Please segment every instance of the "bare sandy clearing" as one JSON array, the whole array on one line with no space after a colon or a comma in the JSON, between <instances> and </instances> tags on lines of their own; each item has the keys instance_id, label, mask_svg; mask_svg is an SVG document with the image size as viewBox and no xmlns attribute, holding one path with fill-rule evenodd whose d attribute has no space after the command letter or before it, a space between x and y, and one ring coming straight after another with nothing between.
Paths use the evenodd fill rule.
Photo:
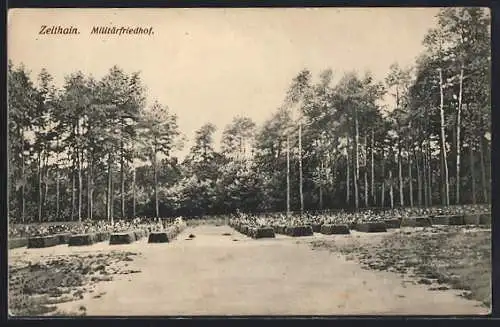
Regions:
<instances>
[{"instance_id":1,"label":"bare sandy clearing","mask_svg":"<svg viewBox=\"0 0 500 327\"><path fill-rule=\"evenodd\" d=\"M95 294L101 294L97 298L88 296L81 300L59 305L61 310L71 312L84 305L87 315L297 315L390 314L486 314L489 310L481 306L479 302L467 300L457 296L457 291L430 291L425 287L391 272L363 270L358 263L346 260L328 251L312 251L308 243L312 240L327 238L319 235L297 239L279 235L274 239L253 240L225 226L201 226L189 228L178 236L177 240L168 244L148 244L140 243L124 246L138 250L143 253L130 263L130 267L140 269L141 273L127 276L107 283L96 284ZM338 238L350 239L383 236L352 233L347 236L328 236ZM196 238L188 240L188 234L194 234Z\"/></svg>"}]
</instances>

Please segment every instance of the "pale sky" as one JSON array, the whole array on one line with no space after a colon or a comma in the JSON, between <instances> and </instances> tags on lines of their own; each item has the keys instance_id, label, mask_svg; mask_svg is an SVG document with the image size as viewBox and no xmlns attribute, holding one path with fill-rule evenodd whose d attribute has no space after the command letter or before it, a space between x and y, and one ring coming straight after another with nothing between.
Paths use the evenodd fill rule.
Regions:
<instances>
[{"instance_id":1,"label":"pale sky","mask_svg":"<svg viewBox=\"0 0 500 327\"><path fill-rule=\"evenodd\" d=\"M428 29L435 26L435 18L438 8L353 8L283 9L279 8L261 9L19 9L8 11L8 56L16 65L22 63L31 70L33 79L43 67L54 76L57 85L61 87L65 75L79 70L100 79L115 63L127 72L139 71L148 90L148 101L159 100L177 114L181 131L191 140L197 128L207 122L213 122L219 129L215 139L218 143L223 129L236 115L246 115L260 125L280 106L293 77L303 68L309 68L316 77L322 69L331 68L337 77L350 70L372 71L377 79L383 79L392 63L397 62L402 66L413 65L416 57L423 49L421 42ZM90 33L93 26L108 26L153 27L154 35L94 35ZM80 35L38 35L41 25L73 26L79 29ZM181 155L189 149L189 142Z\"/></svg>"}]
</instances>

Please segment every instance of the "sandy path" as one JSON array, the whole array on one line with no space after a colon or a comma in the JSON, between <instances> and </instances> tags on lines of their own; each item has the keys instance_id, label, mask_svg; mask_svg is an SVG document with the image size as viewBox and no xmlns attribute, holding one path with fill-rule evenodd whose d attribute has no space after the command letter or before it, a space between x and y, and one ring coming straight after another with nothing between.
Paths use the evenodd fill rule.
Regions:
<instances>
[{"instance_id":1,"label":"sandy path","mask_svg":"<svg viewBox=\"0 0 500 327\"><path fill-rule=\"evenodd\" d=\"M174 242L167 244L146 244L145 240L129 245L111 248L143 253L130 263L130 267L139 269L143 272L112 281L99 283L93 294L102 293L100 298L87 297L80 301L61 304L61 309L71 311L85 305L87 315L309 315L382 314L486 314L488 310L475 302L458 297L454 291L429 291L426 286L407 283L396 273L362 270L358 264L343 259L328 251L319 250L313 251L307 243L307 238L296 239L278 235L276 239L251 240L226 226L202 226L186 229ZM98 244L91 247L92 251L110 249L108 244ZM75 252L65 247L56 247L48 250L53 252L68 251ZM191 232L197 237L192 240L184 240ZM222 233L232 233L224 237Z\"/></svg>"}]
</instances>

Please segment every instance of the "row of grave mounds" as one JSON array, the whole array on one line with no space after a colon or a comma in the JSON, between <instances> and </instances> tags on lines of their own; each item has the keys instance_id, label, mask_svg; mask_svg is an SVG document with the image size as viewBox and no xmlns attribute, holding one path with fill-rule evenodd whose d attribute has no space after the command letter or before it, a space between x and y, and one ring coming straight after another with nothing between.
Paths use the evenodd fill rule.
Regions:
<instances>
[{"instance_id":1,"label":"row of grave mounds","mask_svg":"<svg viewBox=\"0 0 500 327\"><path fill-rule=\"evenodd\" d=\"M181 227L172 226L168 227L163 231L158 231L149 233L148 238L148 243L168 243L172 241L176 238L178 234L184 230L185 226Z\"/></svg>"},{"instance_id":2,"label":"row of grave mounds","mask_svg":"<svg viewBox=\"0 0 500 327\"><path fill-rule=\"evenodd\" d=\"M242 234L243 234L254 239L269 238L275 238L275 231L272 227L266 226L252 226L244 223L236 222L230 222L229 225L234 229Z\"/></svg>"},{"instance_id":3,"label":"row of grave mounds","mask_svg":"<svg viewBox=\"0 0 500 327\"><path fill-rule=\"evenodd\" d=\"M385 222L371 222L361 223L349 226L348 224L317 224L316 226L307 224L295 226L278 225L271 227L253 227L247 224L238 222L234 222L229 225L239 232L247 236L254 238L264 238L275 237L275 234L279 234L294 237L313 236L315 232L327 235L343 235L350 234L351 228L362 232L383 232L388 231Z\"/></svg>"},{"instance_id":4,"label":"row of grave mounds","mask_svg":"<svg viewBox=\"0 0 500 327\"><path fill-rule=\"evenodd\" d=\"M81 234L73 234L69 233L23 238L9 239L9 249L24 247L31 248L46 248L66 244L69 246L87 246L102 242L109 241L109 245L125 244L129 244L140 240L146 237L148 238L148 243L164 243L172 241L185 227L169 226L164 231L156 232L150 232L145 229L139 229L131 231L109 233L111 232L101 232Z\"/></svg>"},{"instance_id":5,"label":"row of grave mounds","mask_svg":"<svg viewBox=\"0 0 500 327\"><path fill-rule=\"evenodd\" d=\"M491 213L481 213L479 214L467 214L445 215L427 216L429 217L407 217L401 218L401 227L429 227L434 225L457 226L471 225L482 226L491 226Z\"/></svg>"},{"instance_id":6,"label":"row of grave mounds","mask_svg":"<svg viewBox=\"0 0 500 327\"><path fill-rule=\"evenodd\" d=\"M353 230L366 233L374 233L387 232L388 229L395 229L409 227L430 227L434 225L440 225L457 226L470 225L487 226L491 225L491 213L483 213L479 214L451 215L443 215L424 217L399 217L375 221L369 221L353 222L346 224L325 224L317 223L305 224L301 226L289 226L282 224L277 224L272 227L275 233L294 237L305 236L311 236L315 233L320 233L325 235L348 234ZM241 233L246 235L251 236L252 227L247 224L235 221L229 224Z\"/></svg>"},{"instance_id":7,"label":"row of grave mounds","mask_svg":"<svg viewBox=\"0 0 500 327\"><path fill-rule=\"evenodd\" d=\"M387 231L387 227L385 222L364 222L360 223L340 224L320 224L319 229L313 225L306 224L302 226L276 226L275 229L277 233L293 237L308 236L312 236L316 233L320 233L324 235L346 235L350 234L352 230L369 233L376 232L383 232Z\"/></svg>"},{"instance_id":8,"label":"row of grave mounds","mask_svg":"<svg viewBox=\"0 0 500 327\"><path fill-rule=\"evenodd\" d=\"M22 239L17 239L9 240L9 248L13 248L27 246L27 248L42 248L53 247L53 246L66 244L69 246L76 246L91 245L95 243L106 241L109 237L109 233L105 232L96 232L98 233L76 234L66 233L60 234L41 236L30 237L23 240L26 241L19 241Z\"/></svg>"}]
</instances>

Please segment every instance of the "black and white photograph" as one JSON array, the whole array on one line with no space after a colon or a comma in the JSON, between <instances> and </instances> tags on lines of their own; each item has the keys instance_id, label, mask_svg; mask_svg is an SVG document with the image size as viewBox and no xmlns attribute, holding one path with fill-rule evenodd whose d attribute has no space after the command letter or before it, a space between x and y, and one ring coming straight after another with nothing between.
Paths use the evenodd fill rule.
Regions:
<instances>
[{"instance_id":1,"label":"black and white photograph","mask_svg":"<svg viewBox=\"0 0 500 327\"><path fill-rule=\"evenodd\" d=\"M491 221L491 15L488 7L398 7L322 8L65 8L9 9L7 17L7 102L8 317L157 316L399 316L490 315L492 296Z\"/></svg>"}]
</instances>

